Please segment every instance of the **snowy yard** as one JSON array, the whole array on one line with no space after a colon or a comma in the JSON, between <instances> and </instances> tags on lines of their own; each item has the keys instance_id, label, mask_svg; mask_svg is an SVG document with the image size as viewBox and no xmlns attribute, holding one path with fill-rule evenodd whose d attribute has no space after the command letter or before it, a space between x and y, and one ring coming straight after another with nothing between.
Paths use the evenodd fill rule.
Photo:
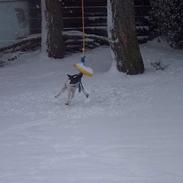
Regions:
<instances>
[{"instance_id":1,"label":"snowy yard","mask_svg":"<svg viewBox=\"0 0 183 183\"><path fill-rule=\"evenodd\" d=\"M93 78L84 78L83 82L90 95L90 99L85 99L82 94L77 94L70 108L64 105L66 94L57 99L53 98L63 84L66 78L65 73L75 73L73 65L81 59L79 54L71 55L62 60L50 60L36 52L20 56L17 64L13 64L0 69L0 183L124 183L183 183L183 51L174 50L158 43L151 42L141 46L146 69L144 75L130 76L116 72L114 64L111 64L112 60L109 48L101 47L87 53L88 64L94 68L95 74ZM162 65L166 67L165 70L156 71L149 63L161 61Z\"/></svg>"}]
</instances>

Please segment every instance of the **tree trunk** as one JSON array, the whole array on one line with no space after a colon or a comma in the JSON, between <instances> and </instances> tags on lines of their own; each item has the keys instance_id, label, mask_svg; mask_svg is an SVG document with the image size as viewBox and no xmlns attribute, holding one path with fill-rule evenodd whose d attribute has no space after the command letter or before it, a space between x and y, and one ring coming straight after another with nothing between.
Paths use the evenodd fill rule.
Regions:
<instances>
[{"instance_id":1,"label":"tree trunk","mask_svg":"<svg viewBox=\"0 0 183 183\"><path fill-rule=\"evenodd\" d=\"M107 5L109 6L111 5L111 12L113 25L110 29L112 41L111 45L115 55L115 58L117 62L117 69L121 72L131 75L139 74L144 72L144 66L143 61L138 43L136 32L135 20L134 5L134 0L108 0L108 3L112 3Z\"/></svg>"},{"instance_id":2,"label":"tree trunk","mask_svg":"<svg viewBox=\"0 0 183 183\"><path fill-rule=\"evenodd\" d=\"M48 55L49 57L58 58L62 58L64 57L65 49L63 37L62 33L63 29L63 25L62 8L61 1L57 0L46 0L47 17L48 25L47 43L48 45Z\"/></svg>"},{"instance_id":3,"label":"tree trunk","mask_svg":"<svg viewBox=\"0 0 183 183\"><path fill-rule=\"evenodd\" d=\"M42 15L41 30L41 51L43 54L47 54L47 18L46 14L47 10L46 12L46 7L45 0L41 0L41 15L42 13L41 17Z\"/></svg>"}]
</instances>

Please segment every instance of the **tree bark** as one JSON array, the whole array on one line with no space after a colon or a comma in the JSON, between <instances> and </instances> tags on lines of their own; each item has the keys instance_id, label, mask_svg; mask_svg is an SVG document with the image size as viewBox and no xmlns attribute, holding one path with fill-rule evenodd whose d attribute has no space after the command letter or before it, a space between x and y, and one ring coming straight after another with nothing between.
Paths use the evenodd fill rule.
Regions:
<instances>
[{"instance_id":1,"label":"tree bark","mask_svg":"<svg viewBox=\"0 0 183 183\"><path fill-rule=\"evenodd\" d=\"M141 55L139 46L136 33L135 19L134 6L134 0L110 0L107 2L111 3L112 18L113 22L113 27L111 31L112 39L112 43L111 45L115 55L115 58L117 62L117 69L121 72L131 75L139 74L144 72L144 67L143 60Z\"/></svg>"},{"instance_id":2,"label":"tree bark","mask_svg":"<svg viewBox=\"0 0 183 183\"><path fill-rule=\"evenodd\" d=\"M48 49L48 55L49 57L58 58L62 58L64 57L65 49L63 35L62 36L63 28L63 23L62 8L61 1L57 0L46 0L47 17L48 27L47 41Z\"/></svg>"},{"instance_id":3,"label":"tree bark","mask_svg":"<svg viewBox=\"0 0 183 183\"><path fill-rule=\"evenodd\" d=\"M41 0L41 20L42 18L41 27L41 50L42 54L47 54L47 18L46 13L47 15L46 11L47 13L46 7L45 0Z\"/></svg>"}]
</instances>

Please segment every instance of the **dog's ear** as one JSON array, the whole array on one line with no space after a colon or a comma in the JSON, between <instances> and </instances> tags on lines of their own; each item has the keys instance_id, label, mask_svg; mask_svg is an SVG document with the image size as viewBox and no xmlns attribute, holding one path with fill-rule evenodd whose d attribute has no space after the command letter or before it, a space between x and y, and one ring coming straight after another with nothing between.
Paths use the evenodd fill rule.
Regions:
<instances>
[{"instance_id":1,"label":"dog's ear","mask_svg":"<svg viewBox=\"0 0 183 183\"><path fill-rule=\"evenodd\" d=\"M67 74L68 78L71 79L73 77L71 75Z\"/></svg>"}]
</instances>

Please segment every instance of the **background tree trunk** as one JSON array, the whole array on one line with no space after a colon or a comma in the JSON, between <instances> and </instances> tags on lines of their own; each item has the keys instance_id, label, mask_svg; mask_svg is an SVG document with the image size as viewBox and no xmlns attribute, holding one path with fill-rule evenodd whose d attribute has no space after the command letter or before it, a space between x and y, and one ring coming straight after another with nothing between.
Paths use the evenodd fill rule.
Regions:
<instances>
[{"instance_id":1,"label":"background tree trunk","mask_svg":"<svg viewBox=\"0 0 183 183\"><path fill-rule=\"evenodd\" d=\"M116 61L117 61L117 69L121 72L131 75L139 74L144 72L144 66L143 61L138 43L136 32L135 20L134 5L134 0L108 0L108 3L111 3L112 18L113 22L113 27L111 31L112 35L112 48L114 52Z\"/></svg>"},{"instance_id":2,"label":"background tree trunk","mask_svg":"<svg viewBox=\"0 0 183 183\"><path fill-rule=\"evenodd\" d=\"M41 25L41 51L43 54L47 54L47 20L46 11L47 13L46 7L45 0L41 0L41 17L42 15L41 20L42 20Z\"/></svg>"},{"instance_id":3,"label":"background tree trunk","mask_svg":"<svg viewBox=\"0 0 183 183\"><path fill-rule=\"evenodd\" d=\"M62 33L63 29L63 25L62 8L61 1L57 0L46 0L47 17L48 25L47 43L48 45L48 55L49 57L58 58L62 58L64 57L65 49L63 37Z\"/></svg>"}]
</instances>

